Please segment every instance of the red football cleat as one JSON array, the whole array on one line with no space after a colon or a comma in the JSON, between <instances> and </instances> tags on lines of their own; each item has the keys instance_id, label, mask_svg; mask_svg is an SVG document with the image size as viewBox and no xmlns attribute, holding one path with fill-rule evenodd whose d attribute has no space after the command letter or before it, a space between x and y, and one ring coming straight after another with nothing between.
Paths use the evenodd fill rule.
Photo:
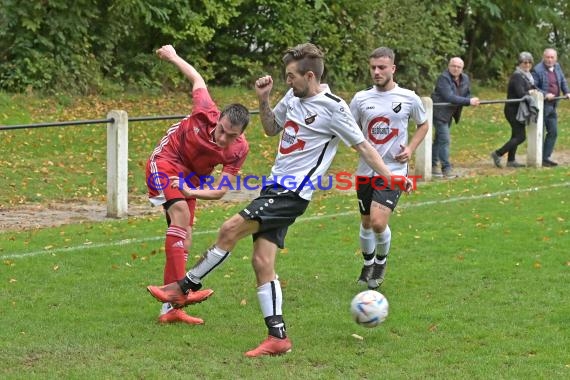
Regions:
<instances>
[{"instance_id":1,"label":"red football cleat","mask_svg":"<svg viewBox=\"0 0 570 380\"><path fill-rule=\"evenodd\" d=\"M203 302L204 301L210 297L214 292L212 289L202 289L204 290L190 291L186 296L186 302L185 300L184 306Z\"/></svg>"},{"instance_id":2,"label":"red football cleat","mask_svg":"<svg viewBox=\"0 0 570 380\"><path fill-rule=\"evenodd\" d=\"M182 307L186 301L186 295L182 291L178 283L174 282L163 286L148 286L147 289L152 296L158 300L165 303L169 303L176 307Z\"/></svg>"},{"instance_id":3,"label":"red football cleat","mask_svg":"<svg viewBox=\"0 0 570 380\"><path fill-rule=\"evenodd\" d=\"M280 355L290 352L292 347L292 343L288 337L282 339L271 336L268 336L258 347L245 353L245 356L252 357L257 357L267 355L273 356Z\"/></svg>"},{"instance_id":4,"label":"red football cleat","mask_svg":"<svg viewBox=\"0 0 570 380\"><path fill-rule=\"evenodd\" d=\"M194 325L200 325L205 323L201 318L194 317L187 314L182 310L173 308L169 311L158 318L158 322L162 324L182 322L187 324Z\"/></svg>"},{"instance_id":5,"label":"red football cleat","mask_svg":"<svg viewBox=\"0 0 570 380\"><path fill-rule=\"evenodd\" d=\"M165 303L169 303L176 308L181 308L193 304L202 302L211 296L214 291L210 289L207 289L195 291L191 291L187 294L184 294L177 282L174 282L163 286L148 286L147 289L154 298Z\"/></svg>"}]
</instances>

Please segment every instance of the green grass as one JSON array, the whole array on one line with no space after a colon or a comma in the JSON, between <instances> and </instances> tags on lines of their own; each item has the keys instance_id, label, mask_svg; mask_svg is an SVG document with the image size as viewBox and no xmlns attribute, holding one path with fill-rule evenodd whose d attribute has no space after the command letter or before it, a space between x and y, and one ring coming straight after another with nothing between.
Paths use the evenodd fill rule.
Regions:
<instances>
[{"instance_id":1,"label":"green grass","mask_svg":"<svg viewBox=\"0 0 570 380\"><path fill-rule=\"evenodd\" d=\"M422 185L416 194L403 198L392 220L393 244L384 291L390 302L389 320L376 329L363 329L351 321L348 309L351 298L360 290L354 283L362 262L358 254L358 218L354 194L323 192L313 201L306 215L290 229L286 249L280 252L277 269L284 287L284 313L295 349L284 357L249 360L241 354L264 339L265 329L256 299L254 277L250 266L251 240L241 241L228 261L205 282L217 291L209 301L188 309L207 320L206 326L156 325L159 306L144 290L145 285L160 283L163 263L162 242L164 223L159 216L1 234L3 270L1 284L0 374L5 378L161 378L165 376L201 378L390 379L459 378L550 379L570 376L570 360L567 354L570 307L566 297L569 272L568 179L562 168L553 170L522 170L512 177L471 178ZM203 209L194 239L193 256L212 243L219 222L240 209L241 205Z\"/></svg>"},{"instance_id":2,"label":"green grass","mask_svg":"<svg viewBox=\"0 0 570 380\"><path fill-rule=\"evenodd\" d=\"M205 280L217 292L206 302L188 309L206 320L206 326L159 326L156 321L160 305L145 292L145 285L162 283L164 219L158 215L50 228L0 232L0 377L10 379L78 378L107 379L121 378L274 379L549 379L570 377L568 279L570 274L569 171L567 165L552 169L493 170L487 154L506 140L510 132L499 105L465 109L462 122L453 128L453 161L461 167L477 167L476 174L451 181L423 183L413 195L403 197L391 220L393 241L386 281L382 289L391 303L388 320L376 329L364 329L351 322L348 306L359 289L354 283L361 266L358 242L358 217L354 193L319 192L306 213L289 231L286 249L280 252L277 267L283 285L285 317L294 346L291 354L276 358L246 359L242 353L258 344L266 334L256 297L254 276L250 265L251 239L240 241L229 261ZM25 203L59 200L105 200L105 127L100 125L1 132L4 155L0 158L1 208L10 208ZM184 113L189 101L186 96L125 94L115 98L41 97L0 94L0 124L103 118L110 109L126 109L131 116ZM144 161L170 122L149 122L130 125L130 202L145 198ZM244 206L211 201L200 206L190 262L212 243L220 223ZM278 140L264 137L256 117L247 132L252 149L243 173L268 174ZM558 152L570 149L570 103L561 103ZM238 100L255 109L253 91L213 90L221 105ZM353 170L356 159L353 151L342 146L331 171ZM502 99L505 94L482 90L481 99Z\"/></svg>"}]
</instances>

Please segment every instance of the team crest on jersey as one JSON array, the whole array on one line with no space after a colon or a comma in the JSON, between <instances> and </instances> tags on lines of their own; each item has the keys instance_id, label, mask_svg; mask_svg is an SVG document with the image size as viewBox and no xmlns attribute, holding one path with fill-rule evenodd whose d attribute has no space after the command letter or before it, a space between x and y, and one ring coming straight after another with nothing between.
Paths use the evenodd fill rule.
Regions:
<instances>
[{"instance_id":1,"label":"team crest on jersey","mask_svg":"<svg viewBox=\"0 0 570 380\"><path fill-rule=\"evenodd\" d=\"M197 127L195 127L193 128L196 135L199 134L200 129Z\"/></svg>"},{"instance_id":2,"label":"team crest on jersey","mask_svg":"<svg viewBox=\"0 0 570 380\"><path fill-rule=\"evenodd\" d=\"M315 120L317 116L317 114L313 114L315 115L307 115L305 118L305 122L307 125L312 124Z\"/></svg>"},{"instance_id":3,"label":"team crest on jersey","mask_svg":"<svg viewBox=\"0 0 570 380\"><path fill-rule=\"evenodd\" d=\"M300 139L298 135L300 128L300 126L296 123L294 121L288 120L284 125L280 143L279 152L282 154L288 154L298 150L303 150L306 143L304 140Z\"/></svg>"},{"instance_id":4,"label":"team crest on jersey","mask_svg":"<svg viewBox=\"0 0 570 380\"><path fill-rule=\"evenodd\" d=\"M402 108L402 103L398 102L399 103L392 103L392 110L396 113L400 112Z\"/></svg>"}]
</instances>

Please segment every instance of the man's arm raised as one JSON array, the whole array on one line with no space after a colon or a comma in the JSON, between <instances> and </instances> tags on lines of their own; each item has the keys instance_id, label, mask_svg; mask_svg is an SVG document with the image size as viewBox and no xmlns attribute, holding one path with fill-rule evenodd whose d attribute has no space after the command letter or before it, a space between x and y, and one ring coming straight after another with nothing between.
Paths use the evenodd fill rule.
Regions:
<instances>
[{"instance_id":1,"label":"man's arm raised","mask_svg":"<svg viewBox=\"0 0 570 380\"><path fill-rule=\"evenodd\" d=\"M172 45L165 45L160 48L156 50L156 55L157 54L159 58L172 63L189 79L192 84L192 91L201 88L206 88L206 84L203 78L199 72L190 64L178 55Z\"/></svg>"}]
</instances>

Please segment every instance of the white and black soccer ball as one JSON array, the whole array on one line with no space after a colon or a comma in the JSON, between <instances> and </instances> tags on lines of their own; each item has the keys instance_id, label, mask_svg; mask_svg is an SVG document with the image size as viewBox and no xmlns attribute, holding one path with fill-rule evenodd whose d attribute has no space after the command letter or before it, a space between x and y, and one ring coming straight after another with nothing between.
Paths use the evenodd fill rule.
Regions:
<instances>
[{"instance_id":1,"label":"white and black soccer ball","mask_svg":"<svg viewBox=\"0 0 570 380\"><path fill-rule=\"evenodd\" d=\"M356 323L364 327L371 328L375 327L382 323L387 317L389 308L388 301L384 295L379 292L372 290L367 290L357 294L353 299L351 303L350 309L352 316Z\"/></svg>"}]
</instances>

